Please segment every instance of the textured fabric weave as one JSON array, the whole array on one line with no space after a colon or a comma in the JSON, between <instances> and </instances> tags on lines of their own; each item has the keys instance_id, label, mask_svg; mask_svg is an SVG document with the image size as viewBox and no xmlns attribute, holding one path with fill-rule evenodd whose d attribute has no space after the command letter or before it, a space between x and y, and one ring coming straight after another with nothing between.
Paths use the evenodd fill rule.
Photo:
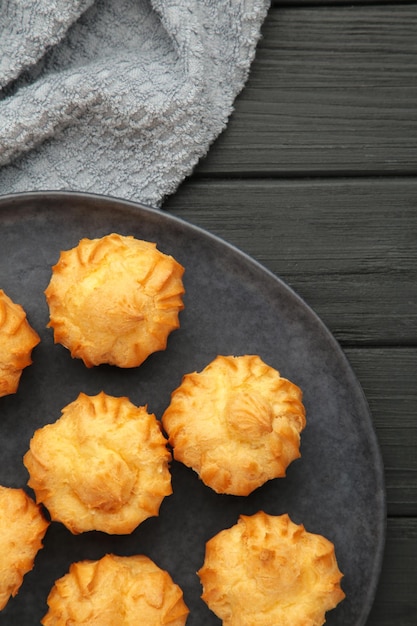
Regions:
<instances>
[{"instance_id":1,"label":"textured fabric weave","mask_svg":"<svg viewBox=\"0 0 417 626\"><path fill-rule=\"evenodd\" d=\"M165 196L174 192L226 125L236 97L245 84L269 3L265 0L1 0L0 5L0 194L22 191L66 189L108 194L160 206Z\"/></svg>"}]
</instances>

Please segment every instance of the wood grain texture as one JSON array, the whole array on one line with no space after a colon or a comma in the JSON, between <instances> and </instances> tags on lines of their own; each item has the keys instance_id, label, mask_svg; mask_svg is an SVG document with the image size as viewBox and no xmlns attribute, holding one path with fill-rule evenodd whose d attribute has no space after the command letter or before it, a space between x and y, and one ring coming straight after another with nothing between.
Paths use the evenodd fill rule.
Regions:
<instances>
[{"instance_id":1,"label":"wood grain texture","mask_svg":"<svg viewBox=\"0 0 417 626\"><path fill-rule=\"evenodd\" d=\"M400 4L415 4L415 0L337 0L272 0L271 5L278 7L289 7L293 8L317 6L325 7L346 5L350 6L357 5L359 6L364 5L386 5L397 6Z\"/></svg>"},{"instance_id":2,"label":"wood grain texture","mask_svg":"<svg viewBox=\"0 0 417 626\"><path fill-rule=\"evenodd\" d=\"M195 178L183 184L176 194L165 202L165 209L223 238L252 256L285 281L306 300L319 315L343 345L417 345L417 267L416 258L417 236L417 179L396 178L324 180L204 180Z\"/></svg>"},{"instance_id":3,"label":"wood grain texture","mask_svg":"<svg viewBox=\"0 0 417 626\"><path fill-rule=\"evenodd\" d=\"M346 348L345 353L363 389L369 405L384 464L387 499L388 515L417 516L417 421L416 417L417 395L417 348L378 348L368 349Z\"/></svg>"},{"instance_id":4,"label":"wood grain texture","mask_svg":"<svg viewBox=\"0 0 417 626\"><path fill-rule=\"evenodd\" d=\"M414 626L417 622L417 612L415 578L415 565L417 561L417 518L406 518L400 519L390 518L387 525L387 538L383 566L374 604L366 626Z\"/></svg>"},{"instance_id":5,"label":"wood grain texture","mask_svg":"<svg viewBox=\"0 0 417 626\"><path fill-rule=\"evenodd\" d=\"M199 173L219 175L254 173L281 176L295 175L397 173L417 173L417 36L417 3L410 5L398 4L394 13L389 5L359 5L294 8L272 7L264 24L263 33L246 87L238 98L226 131L220 136L198 168Z\"/></svg>"}]
</instances>

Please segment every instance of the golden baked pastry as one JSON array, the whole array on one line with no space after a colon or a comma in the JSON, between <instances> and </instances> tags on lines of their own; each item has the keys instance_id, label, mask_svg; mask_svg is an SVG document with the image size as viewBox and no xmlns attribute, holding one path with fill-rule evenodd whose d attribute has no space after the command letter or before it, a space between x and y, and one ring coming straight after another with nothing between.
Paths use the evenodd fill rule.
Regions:
<instances>
[{"instance_id":1,"label":"golden baked pastry","mask_svg":"<svg viewBox=\"0 0 417 626\"><path fill-rule=\"evenodd\" d=\"M78 398L63 409L62 415L56 422L38 429L31 440L29 450L24 457L24 463L30 475L28 485L33 488L37 501L45 505L53 520L61 522L74 534L90 530L98 530L111 534L128 534L147 518L159 514L160 505L164 497L172 493L171 477L168 465L171 457L159 424L154 415L147 412L146 407L137 407L124 397L112 397L103 392L91 397L81 392Z\"/></svg>"},{"instance_id":2,"label":"golden baked pastry","mask_svg":"<svg viewBox=\"0 0 417 626\"><path fill-rule=\"evenodd\" d=\"M301 432L305 425L305 414L301 390L293 383L281 377L277 371L263 362L258 355L218 356L200 372L185 375L181 384L171 395L171 401L162 418L163 425L169 437L175 459L194 469L199 475L203 482L217 492L245 496L270 479L284 476L288 464L300 456L299 445Z\"/></svg>"},{"instance_id":3,"label":"golden baked pastry","mask_svg":"<svg viewBox=\"0 0 417 626\"><path fill-rule=\"evenodd\" d=\"M189 611L183 600L183 594L179 586L175 584L169 574L160 568L147 557L141 555L124 557L107 555L97 561L83 561L72 564L68 573L56 582L48 597L49 610L41 622L45 626L65 626L69 624L96 626L134 626L141 624L148 626L185 626Z\"/></svg>"},{"instance_id":4,"label":"golden baked pastry","mask_svg":"<svg viewBox=\"0 0 417 626\"><path fill-rule=\"evenodd\" d=\"M179 326L179 311L183 309L182 297L184 290L182 279L184 269L174 258L159 251L153 243L113 233L98 239L82 239L75 248L61 252L58 263L52 268L52 276L45 293L50 313L49 327L53 327L55 343L60 343L70 350L72 357L81 358L87 367L106 363L124 368L137 367L152 353L166 348L168 335Z\"/></svg>"},{"instance_id":5,"label":"golden baked pastry","mask_svg":"<svg viewBox=\"0 0 417 626\"><path fill-rule=\"evenodd\" d=\"M11 597L17 594L22 584L24 575L32 569L37 552L43 547L42 541L49 524L43 516L40 509L30 497L21 489L0 486L0 611L4 608Z\"/></svg>"},{"instance_id":6,"label":"golden baked pastry","mask_svg":"<svg viewBox=\"0 0 417 626\"><path fill-rule=\"evenodd\" d=\"M0 289L0 396L16 393L20 380L23 369L32 363L31 354L34 347L40 342L40 338L36 332L29 324L24 310L21 305L15 303L8 297L4 291Z\"/></svg>"},{"instance_id":7,"label":"golden baked pastry","mask_svg":"<svg viewBox=\"0 0 417 626\"><path fill-rule=\"evenodd\" d=\"M203 599L211 610L223 621L223 626L268 626L272 624L282 626L320 626L325 623L325 613L336 606L345 596L340 586L342 575L338 567L333 544L323 536L307 532L303 525L295 525L287 515L271 516L261 511L251 516L241 516L237 524L219 533L207 542L204 565L198 572L203 588Z\"/></svg>"}]
</instances>

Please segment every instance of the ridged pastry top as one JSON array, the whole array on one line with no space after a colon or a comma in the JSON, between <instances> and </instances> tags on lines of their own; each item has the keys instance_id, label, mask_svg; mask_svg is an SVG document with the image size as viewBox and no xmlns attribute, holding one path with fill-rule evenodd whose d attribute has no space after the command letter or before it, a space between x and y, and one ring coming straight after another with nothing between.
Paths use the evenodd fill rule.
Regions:
<instances>
[{"instance_id":1,"label":"ridged pastry top","mask_svg":"<svg viewBox=\"0 0 417 626\"><path fill-rule=\"evenodd\" d=\"M14 303L0 288L0 396L12 394L17 391L23 369L32 363L31 354L33 348L40 342L40 338L36 332L29 324L24 310L21 305Z\"/></svg>"},{"instance_id":2,"label":"ridged pastry top","mask_svg":"<svg viewBox=\"0 0 417 626\"><path fill-rule=\"evenodd\" d=\"M0 486L0 611L5 607L11 597L17 594L22 584L24 575L32 569L37 552L42 548L42 541L49 524L44 518L39 508L31 498L21 489L11 488Z\"/></svg>"},{"instance_id":3,"label":"ridged pastry top","mask_svg":"<svg viewBox=\"0 0 417 626\"><path fill-rule=\"evenodd\" d=\"M45 293L50 312L49 326L54 329L54 339L68 348L73 357L81 358L87 367L106 363L122 367L134 367L140 365L152 352L166 349L168 333L179 327L179 311L183 309L182 297L184 290L182 279L184 269L174 258L159 251L153 243L113 233L98 239L82 239L75 248L61 252L58 263L53 267L51 279Z\"/></svg>"},{"instance_id":4,"label":"ridged pastry top","mask_svg":"<svg viewBox=\"0 0 417 626\"><path fill-rule=\"evenodd\" d=\"M241 516L236 525L219 533L207 542L204 565L198 573L203 587L203 599L209 607L223 622L223 626L270 626L275 623L281 626L320 626L325 623L325 612L335 607L346 596L339 585L342 575L338 567L333 544L323 536L307 532L303 525L295 525L287 515L271 516L261 511L251 516Z\"/></svg>"},{"instance_id":5,"label":"ridged pastry top","mask_svg":"<svg viewBox=\"0 0 417 626\"><path fill-rule=\"evenodd\" d=\"M172 394L171 401L162 418L163 424L173 448L174 458L193 468L205 483L217 492L238 495L247 495L270 479L283 476L289 463L300 456L300 433L305 425L305 412L300 388L284 378L274 369L266 364L256 355L239 356L218 356L200 372L185 375L181 384Z\"/></svg>"},{"instance_id":6,"label":"ridged pastry top","mask_svg":"<svg viewBox=\"0 0 417 626\"><path fill-rule=\"evenodd\" d=\"M98 561L83 561L72 564L68 574L57 580L48 597L49 610L41 622L45 626L66 626L70 624L94 626L134 626L141 624L148 626L184 626L189 612L184 602L182 591L172 580L169 574L143 555L123 557L107 555Z\"/></svg>"},{"instance_id":7,"label":"ridged pastry top","mask_svg":"<svg viewBox=\"0 0 417 626\"><path fill-rule=\"evenodd\" d=\"M48 510L53 520L60 521L75 534L90 530L98 530L114 534L128 534L148 517L158 515L160 505L164 497L172 493L171 478L168 466L171 457L159 424L154 415L147 412L146 407L136 407L126 398L109 396L102 392L95 396L88 396L81 393L78 398L63 409L60 419L37 430L30 443L30 448L24 457L24 463L30 475L29 485L35 491L37 502L42 502Z\"/></svg>"}]
</instances>

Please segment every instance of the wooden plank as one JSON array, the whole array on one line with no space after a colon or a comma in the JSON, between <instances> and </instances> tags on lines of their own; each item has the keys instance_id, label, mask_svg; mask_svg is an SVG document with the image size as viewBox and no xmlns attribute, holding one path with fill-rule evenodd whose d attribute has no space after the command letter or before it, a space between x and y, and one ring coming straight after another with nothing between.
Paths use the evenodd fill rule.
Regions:
<instances>
[{"instance_id":1,"label":"wooden plank","mask_svg":"<svg viewBox=\"0 0 417 626\"><path fill-rule=\"evenodd\" d=\"M236 101L236 109L223 133L200 164L197 171L206 174L225 174L257 172L276 176L301 175L372 173L417 173L417 106L417 5L385 5L288 8L273 7L268 14L247 85Z\"/></svg>"},{"instance_id":2,"label":"wooden plank","mask_svg":"<svg viewBox=\"0 0 417 626\"><path fill-rule=\"evenodd\" d=\"M348 6L357 5L382 5L389 4L395 6L402 4L415 4L415 0L272 0L271 5L277 7L292 7L319 6L350 5Z\"/></svg>"},{"instance_id":3,"label":"wooden plank","mask_svg":"<svg viewBox=\"0 0 417 626\"><path fill-rule=\"evenodd\" d=\"M416 417L417 395L417 349L403 349L385 348L361 349L350 348L345 349L345 353L363 389L370 408L384 464L388 515L417 516L417 421Z\"/></svg>"},{"instance_id":4,"label":"wooden plank","mask_svg":"<svg viewBox=\"0 0 417 626\"><path fill-rule=\"evenodd\" d=\"M187 181L164 203L164 208L191 222L220 236L252 256L283 279L309 303L343 345L356 344L417 345L417 213L416 209L417 179L408 178L317 180L249 180L231 181L193 178Z\"/></svg>"},{"instance_id":5,"label":"wooden plank","mask_svg":"<svg viewBox=\"0 0 417 626\"><path fill-rule=\"evenodd\" d=\"M415 565L417 561L417 519L396 519L390 518L387 524L387 538L383 566L374 604L367 622L366 626L414 626L417 622L417 596L415 586Z\"/></svg>"}]
</instances>

